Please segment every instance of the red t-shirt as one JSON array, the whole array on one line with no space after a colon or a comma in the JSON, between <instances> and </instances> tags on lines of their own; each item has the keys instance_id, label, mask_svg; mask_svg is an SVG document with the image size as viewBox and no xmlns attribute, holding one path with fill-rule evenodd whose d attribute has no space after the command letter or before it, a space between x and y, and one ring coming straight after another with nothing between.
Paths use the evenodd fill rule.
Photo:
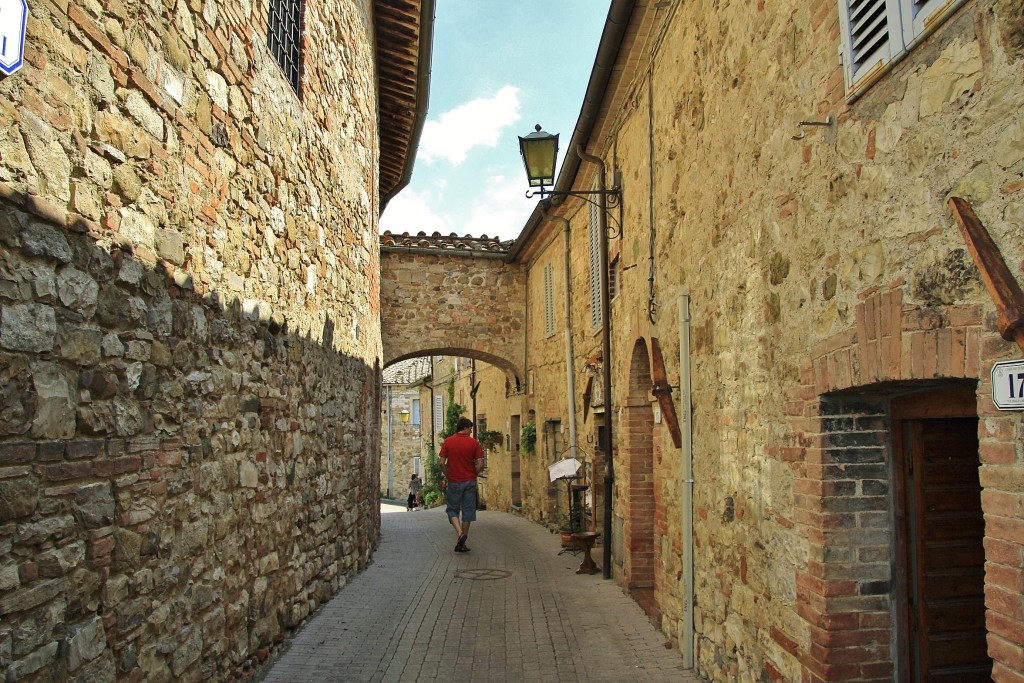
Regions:
<instances>
[{"instance_id":1,"label":"red t-shirt","mask_svg":"<svg viewBox=\"0 0 1024 683\"><path fill-rule=\"evenodd\" d=\"M470 434L457 433L446 438L442 445L439 455L448 461L447 476L448 481L455 482L475 481L477 477L475 460L484 458L482 447Z\"/></svg>"}]
</instances>

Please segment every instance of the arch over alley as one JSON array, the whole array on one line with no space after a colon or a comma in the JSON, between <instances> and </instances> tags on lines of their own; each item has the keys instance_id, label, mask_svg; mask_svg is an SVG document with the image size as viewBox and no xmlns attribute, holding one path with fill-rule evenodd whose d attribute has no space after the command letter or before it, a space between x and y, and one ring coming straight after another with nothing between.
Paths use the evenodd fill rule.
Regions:
<instances>
[{"instance_id":1,"label":"arch over alley","mask_svg":"<svg viewBox=\"0 0 1024 683\"><path fill-rule=\"evenodd\" d=\"M386 231L381 238L381 327L384 367L416 356L447 355L473 358L501 368L514 387L523 380L526 276L523 267L508 260L510 244L494 238L445 236L438 234L394 235Z\"/></svg>"}]
</instances>

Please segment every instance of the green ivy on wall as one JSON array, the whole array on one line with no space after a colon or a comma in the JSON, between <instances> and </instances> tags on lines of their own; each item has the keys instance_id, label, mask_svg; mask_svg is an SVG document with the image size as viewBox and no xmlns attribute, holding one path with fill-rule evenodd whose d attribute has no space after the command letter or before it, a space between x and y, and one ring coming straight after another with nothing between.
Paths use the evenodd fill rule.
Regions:
<instances>
[{"instance_id":1,"label":"green ivy on wall","mask_svg":"<svg viewBox=\"0 0 1024 683\"><path fill-rule=\"evenodd\" d=\"M536 437L536 426L534 422L528 422L521 428L520 443L522 451L527 454L531 454L535 451Z\"/></svg>"}]
</instances>

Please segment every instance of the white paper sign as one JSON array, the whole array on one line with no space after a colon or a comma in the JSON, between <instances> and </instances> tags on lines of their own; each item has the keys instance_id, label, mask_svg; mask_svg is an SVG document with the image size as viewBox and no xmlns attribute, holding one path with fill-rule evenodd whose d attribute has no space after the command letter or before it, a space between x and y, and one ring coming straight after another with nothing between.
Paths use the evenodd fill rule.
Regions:
<instances>
[{"instance_id":1,"label":"white paper sign","mask_svg":"<svg viewBox=\"0 0 1024 683\"><path fill-rule=\"evenodd\" d=\"M991 373L992 393L992 401L999 410L1024 410L1024 359L998 362L993 366Z\"/></svg>"},{"instance_id":2,"label":"white paper sign","mask_svg":"<svg viewBox=\"0 0 1024 683\"><path fill-rule=\"evenodd\" d=\"M0 72L7 75L11 75L23 66L25 36L28 14L27 0L0 0Z\"/></svg>"}]
</instances>

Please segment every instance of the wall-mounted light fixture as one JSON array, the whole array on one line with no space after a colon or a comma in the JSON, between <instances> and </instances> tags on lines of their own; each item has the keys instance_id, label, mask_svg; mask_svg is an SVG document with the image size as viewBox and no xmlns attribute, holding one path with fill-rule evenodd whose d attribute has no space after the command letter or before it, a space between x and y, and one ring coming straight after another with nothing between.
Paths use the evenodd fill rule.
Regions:
<instances>
[{"instance_id":1,"label":"wall-mounted light fixture","mask_svg":"<svg viewBox=\"0 0 1024 683\"><path fill-rule=\"evenodd\" d=\"M410 422L410 412L406 409L402 409L399 414L401 422L406 423Z\"/></svg>"},{"instance_id":2,"label":"wall-mounted light fixture","mask_svg":"<svg viewBox=\"0 0 1024 683\"><path fill-rule=\"evenodd\" d=\"M553 186L555 182L554 173L557 163L559 135L547 133L537 124L534 132L525 137L519 136L519 146L530 188L540 188L526 191L526 197L578 197L595 204L588 196L597 196L599 200L597 204L601 207L603 216L609 206L617 206L621 197L621 192L618 186L606 189L604 185L604 164L602 159L584 153L578 146L575 153L583 160L599 164L602 170L600 188L595 190L546 190L544 186Z\"/></svg>"}]
</instances>

